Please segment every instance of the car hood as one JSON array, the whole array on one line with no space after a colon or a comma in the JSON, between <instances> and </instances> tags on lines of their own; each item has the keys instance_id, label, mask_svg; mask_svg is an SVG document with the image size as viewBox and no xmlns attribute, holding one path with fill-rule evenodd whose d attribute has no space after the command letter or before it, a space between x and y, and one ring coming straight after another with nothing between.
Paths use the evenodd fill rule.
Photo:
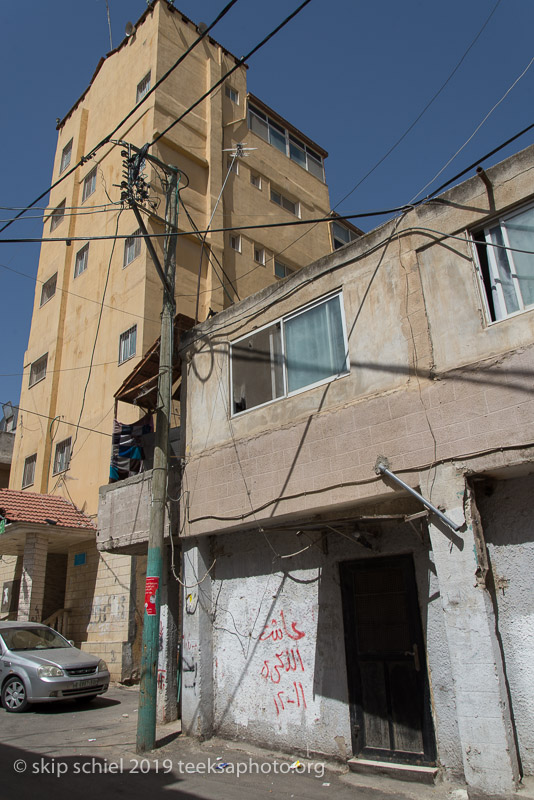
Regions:
<instances>
[{"instance_id":1,"label":"car hood","mask_svg":"<svg viewBox=\"0 0 534 800\"><path fill-rule=\"evenodd\" d=\"M27 650L12 653L12 656L22 660L29 660L32 664L45 665L52 665L64 668L96 667L99 662L99 658L83 652L75 648L58 648L52 649Z\"/></svg>"}]
</instances>

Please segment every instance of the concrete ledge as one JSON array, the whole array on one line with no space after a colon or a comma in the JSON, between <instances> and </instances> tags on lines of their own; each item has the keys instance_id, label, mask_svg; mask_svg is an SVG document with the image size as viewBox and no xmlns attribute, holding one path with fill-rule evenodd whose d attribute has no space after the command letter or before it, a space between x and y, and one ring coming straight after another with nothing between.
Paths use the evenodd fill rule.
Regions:
<instances>
[{"instance_id":1,"label":"concrete ledge","mask_svg":"<svg viewBox=\"0 0 534 800\"><path fill-rule=\"evenodd\" d=\"M418 766L396 763L378 761L356 758L350 758L347 763L351 771L362 774L378 774L383 775L400 780L428 784L434 784L439 770L435 767Z\"/></svg>"}]
</instances>

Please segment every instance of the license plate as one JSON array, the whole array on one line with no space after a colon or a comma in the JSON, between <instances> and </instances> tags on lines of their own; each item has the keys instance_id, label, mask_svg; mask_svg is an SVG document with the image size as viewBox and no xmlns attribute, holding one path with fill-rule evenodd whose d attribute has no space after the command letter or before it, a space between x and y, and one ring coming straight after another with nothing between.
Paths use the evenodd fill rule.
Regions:
<instances>
[{"instance_id":1,"label":"license plate","mask_svg":"<svg viewBox=\"0 0 534 800\"><path fill-rule=\"evenodd\" d=\"M94 686L98 684L98 679L87 679L85 680L81 680L73 682L73 688L76 689L88 688Z\"/></svg>"}]
</instances>

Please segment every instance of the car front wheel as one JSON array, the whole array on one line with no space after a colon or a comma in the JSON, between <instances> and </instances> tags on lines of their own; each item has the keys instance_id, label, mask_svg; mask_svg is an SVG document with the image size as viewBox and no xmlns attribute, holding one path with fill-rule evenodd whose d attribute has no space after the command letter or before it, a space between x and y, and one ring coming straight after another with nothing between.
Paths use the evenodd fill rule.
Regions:
<instances>
[{"instance_id":1,"label":"car front wheel","mask_svg":"<svg viewBox=\"0 0 534 800\"><path fill-rule=\"evenodd\" d=\"M7 679L3 686L1 695L2 699L2 703L6 711L13 713L23 712L29 705L27 698L25 686L19 677L14 676Z\"/></svg>"}]
</instances>

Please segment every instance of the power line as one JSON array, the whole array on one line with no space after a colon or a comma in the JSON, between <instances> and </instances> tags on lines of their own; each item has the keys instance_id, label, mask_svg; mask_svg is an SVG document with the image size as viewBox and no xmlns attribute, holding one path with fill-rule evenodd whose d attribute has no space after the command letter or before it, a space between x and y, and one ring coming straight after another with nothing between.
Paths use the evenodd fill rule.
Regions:
<instances>
[{"instance_id":1,"label":"power line","mask_svg":"<svg viewBox=\"0 0 534 800\"><path fill-rule=\"evenodd\" d=\"M118 204L108 204L107 208L97 208L93 210L77 210L70 213L64 213L63 217L67 218L105 213L112 211ZM23 222L30 220L42 220L51 215L49 213L39 214L40 215L26 216L23 218L11 218L10 220L0 219L0 223L12 221Z\"/></svg>"},{"instance_id":2,"label":"power line","mask_svg":"<svg viewBox=\"0 0 534 800\"><path fill-rule=\"evenodd\" d=\"M104 307L104 302L110 275L112 261L116 243L114 239L108 263L108 267L103 291L101 305L90 360L90 364L86 382L84 387L81 406L78 421L78 427L80 423L85 405L87 391L92 373L93 365L93 361L96 349ZM78 430L77 428L70 452L70 456L74 453L78 435ZM122 209L117 216L115 233L117 233Z\"/></svg>"},{"instance_id":3,"label":"power line","mask_svg":"<svg viewBox=\"0 0 534 800\"><path fill-rule=\"evenodd\" d=\"M60 424L64 424L69 426L106 436L111 438L113 435L108 433L84 426L70 422L60 419ZM12 403L12 407L18 409L19 412L30 414L52 421L57 419L57 417L52 417L33 411L23 408L18 405L13 405ZM0 404L5 405L5 402Z\"/></svg>"},{"instance_id":4,"label":"power line","mask_svg":"<svg viewBox=\"0 0 534 800\"><path fill-rule=\"evenodd\" d=\"M158 322L158 320L148 317L108 304L104 304L105 308L129 315L129 316L152 322ZM44 281L36 277L15 269L4 264L0 263L0 268L7 270L30 280L34 283L38 283L43 285L48 281ZM56 286L56 290L82 300L94 303L100 306L101 301L80 295L69 290Z\"/></svg>"},{"instance_id":5,"label":"power line","mask_svg":"<svg viewBox=\"0 0 534 800\"><path fill-rule=\"evenodd\" d=\"M416 202L415 205L420 205L435 197L438 194L453 183L486 160L534 128L534 122L521 131L508 139L503 143L472 163L460 172L434 190L424 198Z\"/></svg>"},{"instance_id":6,"label":"power line","mask_svg":"<svg viewBox=\"0 0 534 800\"><path fill-rule=\"evenodd\" d=\"M501 104L516 85L526 73L534 62L534 56L525 69L520 74L510 86L504 94L485 116L468 138L455 153L427 184L417 193L413 199L414 200L435 181L452 162L474 137L496 108Z\"/></svg>"},{"instance_id":7,"label":"power line","mask_svg":"<svg viewBox=\"0 0 534 800\"><path fill-rule=\"evenodd\" d=\"M34 206L81 166L93 157L98 150L107 143L114 134L148 98L152 93L204 38L209 32L226 14L238 0L231 0L217 16L213 22L206 28L159 81L144 96L118 125L86 155L81 157L80 161L67 171L60 176L57 181L53 182L50 187L43 192L31 203L23 209L11 220L0 229L0 233L7 229L11 224L25 214L25 212Z\"/></svg>"},{"instance_id":8,"label":"power line","mask_svg":"<svg viewBox=\"0 0 534 800\"><path fill-rule=\"evenodd\" d=\"M489 15L476 35L444 82L427 103L415 119L409 126L388 150L374 165L355 185L352 189L339 200L333 208L334 210L349 197L353 194L356 190L391 154L411 131L443 91L454 76L462 64L469 53L480 37L495 13L502 0L498 0Z\"/></svg>"},{"instance_id":9,"label":"power line","mask_svg":"<svg viewBox=\"0 0 534 800\"><path fill-rule=\"evenodd\" d=\"M78 370L81 369L86 369L90 366L88 365L73 367L50 370L47 369L46 375L52 374ZM23 377L29 375L29 371L24 371L20 373L0 373L0 377ZM108 365L117 364L117 360L113 360L115 361L103 362L92 365L95 367L100 366L104 366Z\"/></svg>"},{"instance_id":10,"label":"power line","mask_svg":"<svg viewBox=\"0 0 534 800\"><path fill-rule=\"evenodd\" d=\"M534 123L532 123L487 153L480 157L424 198L408 204L387 209L332 216L287 222L268 223L244 226L240 225L194 231L177 231L175 236L189 236L193 233L197 234L251 230L258 229L296 226L341 220L360 219L403 212L407 209L421 205L432 199L439 193L470 171L533 129ZM44 237L0 239L0 243L32 243L84 241L141 238L145 237L125 234L115 235L75 237ZM150 238L164 238L165 234L153 233Z\"/></svg>"},{"instance_id":11,"label":"power line","mask_svg":"<svg viewBox=\"0 0 534 800\"><path fill-rule=\"evenodd\" d=\"M151 147L155 144L164 136L188 114L210 95L232 74L244 64L267 43L311 2L311 0L305 0L290 14L284 20L247 54L239 59L238 63L228 71L206 92L156 137L149 145Z\"/></svg>"},{"instance_id":12,"label":"power line","mask_svg":"<svg viewBox=\"0 0 534 800\"><path fill-rule=\"evenodd\" d=\"M387 151L339 201L333 206L332 210L336 209L362 185L365 181L391 154L407 136L446 87L458 70L469 53L480 37L502 1L498 0L477 34L471 42L454 68L440 87L434 94L415 119ZM278 256L282 254L312 231L305 231L290 244L278 253Z\"/></svg>"},{"instance_id":13,"label":"power line","mask_svg":"<svg viewBox=\"0 0 534 800\"><path fill-rule=\"evenodd\" d=\"M250 230L308 225L316 223L365 218L385 215L400 212L412 206L400 206L392 208L342 215L338 215L334 218L330 215L318 218L298 219L293 221L247 225L236 225L232 226L206 229L178 231L173 234L179 237L199 234ZM0 239L0 243L34 243L88 241L97 241L121 239L146 238L141 234L135 235L123 234L113 235L109 234L100 236L58 237L40 237L28 238ZM151 233L150 238L164 238L166 234L162 233Z\"/></svg>"}]
</instances>

